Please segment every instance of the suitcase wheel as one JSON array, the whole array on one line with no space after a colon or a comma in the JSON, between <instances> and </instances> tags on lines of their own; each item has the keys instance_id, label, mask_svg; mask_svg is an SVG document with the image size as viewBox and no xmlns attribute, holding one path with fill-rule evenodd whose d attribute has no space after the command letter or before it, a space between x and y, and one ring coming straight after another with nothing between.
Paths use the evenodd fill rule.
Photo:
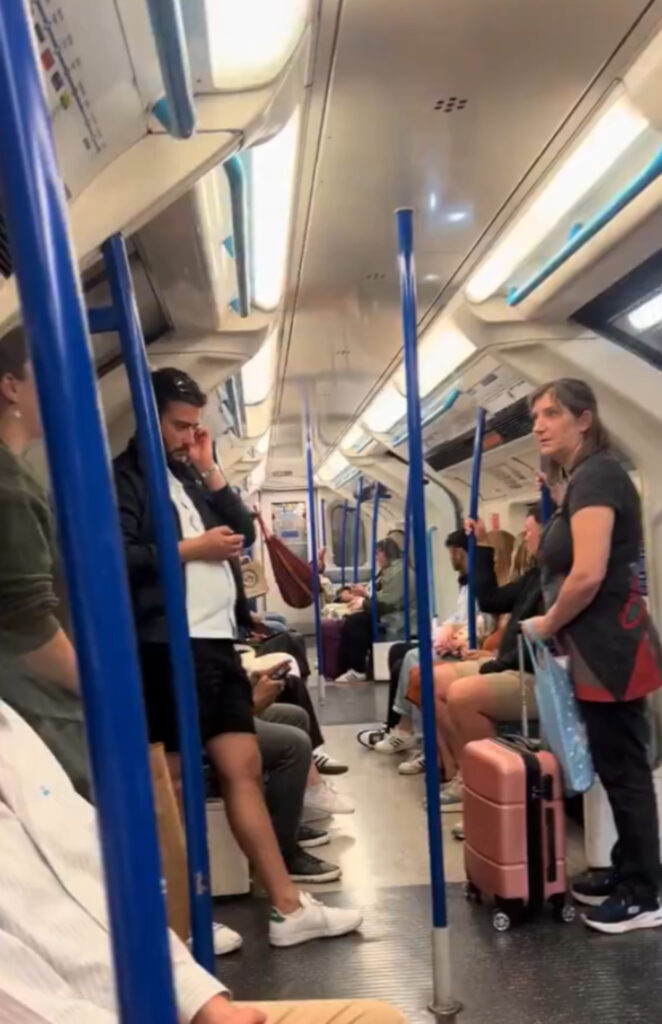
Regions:
<instances>
[{"instance_id":1,"label":"suitcase wheel","mask_svg":"<svg viewBox=\"0 0 662 1024\"><path fill-rule=\"evenodd\" d=\"M565 896L561 896L552 900L553 912L553 917L559 922L569 924L574 922L576 918L576 908Z\"/></svg>"},{"instance_id":2,"label":"suitcase wheel","mask_svg":"<svg viewBox=\"0 0 662 1024\"><path fill-rule=\"evenodd\" d=\"M470 881L466 881L463 886L463 890L465 898L468 902L482 903L482 895L479 889Z\"/></svg>"},{"instance_id":3,"label":"suitcase wheel","mask_svg":"<svg viewBox=\"0 0 662 1024\"><path fill-rule=\"evenodd\" d=\"M492 916L492 927L498 932L505 932L510 929L512 921L509 915L504 910L496 909Z\"/></svg>"}]
</instances>

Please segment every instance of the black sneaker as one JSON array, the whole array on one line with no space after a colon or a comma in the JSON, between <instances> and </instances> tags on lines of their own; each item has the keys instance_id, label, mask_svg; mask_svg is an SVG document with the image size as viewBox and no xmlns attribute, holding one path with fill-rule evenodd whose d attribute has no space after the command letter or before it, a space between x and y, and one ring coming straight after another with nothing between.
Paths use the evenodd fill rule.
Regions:
<instances>
[{"instance_id":1,"label":"black sneaker","mask_svg":"<svg viewBox=\"0 0 662 1024\"><path fill-rule=\"evenodd\" d=\"M330 836L328 831L321 829L317 829L303 824L299 829L298 836L298 842L299 846L305 849L319 847L330 843Z\"/></svg>"},{"instance_id":2,"label":"black sneaker","mask_svg":"<svg viewBox=\"0 0 662 1024\"><path fill-rule=\"evenodd\" d=\"M608 897L602 904L591 909L583 917L585 924L592 929L608 934L621 934L636 930L662 927L662 909L658 898L640 900L633 896L625 893Z\"/></svg>"},{"instance_id":3,"label":"black sneaker","mask_svg":"<svg viewBox=\"0 0 662 1024\"><path fill-rule=\"evenodd\" d=\"M313 751L313 761L319 773L323 775L340 775L348 772L348 766L338 762L322 751Z\"/></svg>"},{"instance_id":4,"label":"black sneaker","mask_svg":"<svg viewBox=\"0 0 662 1024\"><path fill-rule=\"evenodd\" d=\"M341 869L334 865L316 858L305 850L298 848L292 855L286 858L286 865L290 876L293 881L309 883L324 883L337 880L341 875Z\"/></svg>"},{"instance_id":5,"label":"black sneaker","mask_svg":"<svg viewBox=\"0 0 662 1024\"><path fill-rule=\"evenodd\" d=\"M618 881L616 874L611 868L603 870L590 870L573 880L571 887L571 895L578 903L588 906L599 906L615 893Z\"/></svg>"}]
</instances>

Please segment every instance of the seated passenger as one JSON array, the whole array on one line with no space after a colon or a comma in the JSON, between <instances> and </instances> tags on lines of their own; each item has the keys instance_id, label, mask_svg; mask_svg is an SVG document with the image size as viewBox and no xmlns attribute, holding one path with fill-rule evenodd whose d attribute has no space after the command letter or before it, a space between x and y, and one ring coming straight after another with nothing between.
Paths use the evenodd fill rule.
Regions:
<instances>
[{"instance_id":1,"label":"seated passenger","mask_svg":"<svg viewBox=\"0 0 662 1024\"><path fill-rule=\"evenodd\" d=\"M376 557L379 570L376 580L377 610L379 622L385 627L385 638L395 640L403 637L405 629L404 581L405 567L400 549L391 537L377 542ZM336 682L346 682L365 679L367 658L373 642L373 630L370 598L366 587L354 583L350 588L354 596L351 604L352 612L342 622L338 660L339 673ZM415 624L415 598L413 573L408 568L410 588L410 620Z\"/></svg>"},{"instance_id":2,"label":"seated passenger","mask_svg":"<svg viewBox=\"0 0 662 1024\"><path fill-rule=\"evenodd\" d=\"M75 650L68 636L69 627L65 585L60 569L55 524L47 492L28 468L23 456L29 444L41 438L41 425L34 381L22 328L16 328L0 341L0 547L0 695L34 727L64 767L78 791L87 798L90 794L86 747Z\"/></svg>"},{"instance_id":3,"label":"seated passenger","mask_svg":"<svg viewBox=\"0 0 662 1024\"><path fill-rule=\"evenodd\" d=\"M407 699L410 686L411 673L419 664L418 648L407 651L406 645L397 669L397 678L392 672L392 690L389 694L389 724L388 734L374 742L374 749L380 754L400 754L411 751L411 758L399 766L400 773L407 775L422 772L424 765L424 759L419 747L422 734L422 722L418 708ZM436 660L458 656L467 646L468 595L467 580L467 537L465 531L457 530L448 535L445 542L453 570L458 574L459 592L455 614L435 629L433 639L434 655ZM490 622L489 617L477 614L477 627L479 638L484 636ZM503 561L506 544L492 534L500 545L499 563ZM512 536L504 533L504 537Z\"/></svg>"},{"instance_id":4,"label":"seated passenger","mask_svg":"<svg viewBox=\"0 0 662 1024\"><path fill-rule=\"evenodd\" d=\"M252 626L237 559L245 545L251 545L256 537L252 515L228 485L220 467L214 463L211 437L200 425L200 412L207 400L195 381L182 371L164 368L151 375L167 460L171 503L165 513L174 513L180 539L179 552L185 574L188 623L195 674L202 740L219 780L230 826L242 850L262 880L275 909L269 922L270 941L276 945L291 945L303 940L347 934L361 925L361 915L355 910L312 906L298 892L289 875L264 801L260 752L255 733L251 685L235 646L237 623ZM136 438L114 462L117 494L138 636L146 707L151 742L162 742L168 752L177 753L179 745L164 600L156 554L153 516Z\"/></svg>"},{"instance_id":5,"label":"seated passenger","mask_svg":"<svg viewBox=\"0 0 662 1024\"><path fill-rule=\"evenodd\" d=\"M0 701L0 848L3 853L3 882L0 888L0 1020L9 1024L51 1024L67 1021L73 1024L120 1024L111 951L107 905L94 811L73 789L65 773L32 729L6 704ZM343 1001L288 1003L267 1003L253 1007L234 1003L224 985L195 963L185 946L171 932L170 944L178 1017L181 1024L363 1024L405 1024L398 1010L379 1002ZM325 911L310 897L304 897L305 905L321 917Z\"/></svg>"},{"instance_id":6,"label":"seated passenger","mask_svg":"<svg viewBox=\"0 0 662 1024\"><path fill-rule=\"evenodd\" d=\"M510 615L495 659L481 651L468 652L465 660L436 666L434 670L435 708L438 748L446 782L441 795L442 810L460 810L462 799L460 767L462 749L468 741L496 736L498 721L520 721L521 705L517 637L520 621L538 614L542 607L539 569L535 563L520 577L500 588L497 583L492 549L486 545L486 532L483 523L467 520L467 529L474 531L477 539L475 590L481 610L494 616ZM531 556L535 558L541 537L541 509L535 505L527 515L525 526L526 543ZM537 716L532 686L533 680L530 673L527 677L529 714Z\"/></svg>"}]
</instances>

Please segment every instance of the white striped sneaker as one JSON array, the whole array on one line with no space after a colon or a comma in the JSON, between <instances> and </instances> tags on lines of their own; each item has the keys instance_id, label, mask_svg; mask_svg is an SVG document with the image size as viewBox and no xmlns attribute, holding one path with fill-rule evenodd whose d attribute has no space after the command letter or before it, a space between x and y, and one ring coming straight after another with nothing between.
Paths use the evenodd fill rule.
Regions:
<instances>
[{"instance_id":1,"label":"white striped sneaker","mask_svg":"<svg viewBox=\"0 0 662 1024\"><path fill-rule=\"evenodd\" d=\"M381 740L375 744L373 748L376 752L387 755L405 753L416 747L416 740L414 736L408 733L403 732L397 729L394 729Z\"/></svg>"},{"instance_id":2,"label":"white striped sneaker","mask_svg":"<svg viewBox=\"0 0 662 1024\"><path fill-rule=\"evenodd\" d=\"M405 776L420 774L424 771L425 765L425 755L421 752L416 752L405 761L398 766L398 773Z\"/></svg>"}]
</instances>

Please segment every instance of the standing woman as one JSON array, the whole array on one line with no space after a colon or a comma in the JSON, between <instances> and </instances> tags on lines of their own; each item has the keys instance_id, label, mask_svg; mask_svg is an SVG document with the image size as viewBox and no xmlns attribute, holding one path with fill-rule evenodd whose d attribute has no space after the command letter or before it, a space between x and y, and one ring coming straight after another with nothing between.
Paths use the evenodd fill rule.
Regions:
<instances>
[{"instance_id":1,"label":"standing woman","mask_svg":"<svg viewBox=\"0 0 662 1024\"><path fill-rule=\"evenodd\" d=\"M540 388L531 399L533 430L541 451L567 475L567 488L562 504L545 531L539 555L547 614L528 621L541 640L554 636L569 659L569 667L585 723L596 771L608 795L618 835L610 872L592 873L574 882L574 898L592 907L584 917L586 924L601 932L616 933L662 926L662 911L659 898L660 855L657 807L648 750L649 732L645 697L662 684L662 649L639 590L637 570L642 540L640 499L628 474L610 452L608 435L600 420L596 400L591 388L582 380L560 379Z\"/></svg>"}]
</instances>

